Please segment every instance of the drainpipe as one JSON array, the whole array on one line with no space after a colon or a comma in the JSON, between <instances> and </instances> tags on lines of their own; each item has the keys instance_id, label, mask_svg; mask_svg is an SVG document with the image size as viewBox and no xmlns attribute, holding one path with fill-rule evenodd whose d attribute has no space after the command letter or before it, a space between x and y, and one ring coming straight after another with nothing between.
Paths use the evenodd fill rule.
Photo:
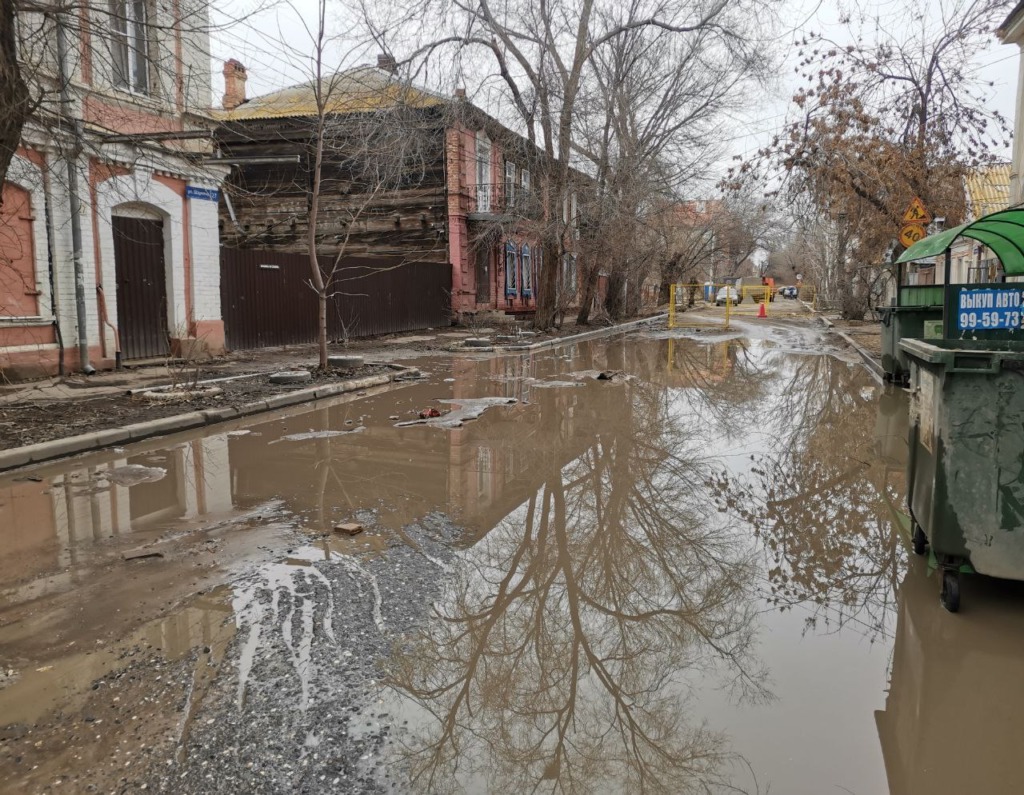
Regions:
<instances>
[{"instance_id":1,"label":"drainpipe","mask_svg":"<svg viewBox=\"0 0 1024 795\"><path fill-rule=\"evenodd\" d=\"M60 320L60 313L55 281L55 235L52 205L52 189L49 169L43 168L42 177L44 197L44 211L47 245L48 281L50 292L50 307L53 318L53 324L58 345L58 373L61 378L66 375L65 366L65 348Z\"/></svg>"},{"instance_id":2,"label":"drainpipe","mask_svg":"<svg viewBox=\"0 0 1024 795\"><path fill-rule=\"evenodd\" d=\"M60 99L64 118L70 120L73 145L70 152L65 153L71 222L77 330L80 366L85 375L96 373L89 360L88 349L82 238L81 219L81 203L78 186L77 159L82 150L82 121L73 115L73 101L70 90L70 76L68 72L68 52L67 31L62 12L56 17L58 75L60 83Z\"/></svg>"}]
</instances>

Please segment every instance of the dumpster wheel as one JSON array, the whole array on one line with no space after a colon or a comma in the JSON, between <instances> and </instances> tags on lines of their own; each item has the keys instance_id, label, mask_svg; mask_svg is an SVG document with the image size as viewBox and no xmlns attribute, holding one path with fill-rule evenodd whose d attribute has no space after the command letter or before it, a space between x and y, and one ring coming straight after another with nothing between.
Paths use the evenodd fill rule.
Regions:
<instances>
[{"instance_id":1,"label":"dumpster wheel","mask_svg":"<svg viewBox=\"0 0 1024 795\"><path fill-rule=\"evenodd\" d=\"M944 569L942 572L942 588L940 596L941 603L946 610L952 613L958 612L960 605L960 584L959 571L954 569Z\"/></svg>"},{"instance_id":2,"label":"dumpster wheel","mask_svg":"<svg viewBox=\"0 0 1024 795\"><path fill-rule=\"evenodd\" d=\"M927 552L928 544L928 540L921 527L915 522L913 522L913 532L912 543L914 553L920 556Z\"/></svg>"}]
</instances>

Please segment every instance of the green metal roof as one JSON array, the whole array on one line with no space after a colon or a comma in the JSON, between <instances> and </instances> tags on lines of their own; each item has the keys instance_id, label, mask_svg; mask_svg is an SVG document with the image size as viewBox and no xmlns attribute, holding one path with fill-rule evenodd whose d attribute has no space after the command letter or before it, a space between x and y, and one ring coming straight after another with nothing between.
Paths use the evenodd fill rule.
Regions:
<instances>
[{"instance_id":1,"label":"green metal roof","mask_svg":"<svg viewBox=\"0 0 1024 795\"><path fill-rule=\"evenodd\" d=\"M906 250L896 262L902 263L931 258L944 253L959 236L976 240L989 247L1000 260L1007 275L1024 275L1024 209L1016 208L991 213L972 222L924 238Z\"/></svg>"}]
</instances>

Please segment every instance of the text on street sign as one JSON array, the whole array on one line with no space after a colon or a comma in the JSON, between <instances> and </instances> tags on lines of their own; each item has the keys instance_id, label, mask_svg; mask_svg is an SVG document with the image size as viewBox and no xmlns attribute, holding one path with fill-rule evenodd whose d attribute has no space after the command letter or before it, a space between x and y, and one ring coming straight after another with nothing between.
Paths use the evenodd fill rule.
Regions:
<instances>
[{"instance_id":1,"label":"text on street sign","mask_svg":"<svg viewBox=\"0 0 1024 795\"><path fill-rule=\"evenodd\" d=\"M906 248L908 248L920 240L925 237L925 230L922 225L913 223L904 225L899 236L900 243Z\"/></svg>"}]
</instances>

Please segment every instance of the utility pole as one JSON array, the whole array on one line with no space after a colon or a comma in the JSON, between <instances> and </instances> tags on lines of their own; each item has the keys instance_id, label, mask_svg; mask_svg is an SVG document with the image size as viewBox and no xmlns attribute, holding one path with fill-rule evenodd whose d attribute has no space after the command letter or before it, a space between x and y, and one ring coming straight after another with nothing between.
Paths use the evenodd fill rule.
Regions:
<instances>
[{"instance_id":1,"label":"utility pole","mask_svg":"<svg viewBox=\"0 0 1024 795\"><path fill-rule=\"evenodd\" d=\"M66 165L71 222L78 346L80 366L84 373L89 375L95 372L89 360L86 317L81 218L81 203L78 184L77 160L83 149L81 121L74 112L74 104L70 88L71 79L68 64L68 38L64 11L57 13L56 23L58 74L60 85L61 116L70 123L72 144L70 150L63 153Z\"/></svg>"}]
</instances>

